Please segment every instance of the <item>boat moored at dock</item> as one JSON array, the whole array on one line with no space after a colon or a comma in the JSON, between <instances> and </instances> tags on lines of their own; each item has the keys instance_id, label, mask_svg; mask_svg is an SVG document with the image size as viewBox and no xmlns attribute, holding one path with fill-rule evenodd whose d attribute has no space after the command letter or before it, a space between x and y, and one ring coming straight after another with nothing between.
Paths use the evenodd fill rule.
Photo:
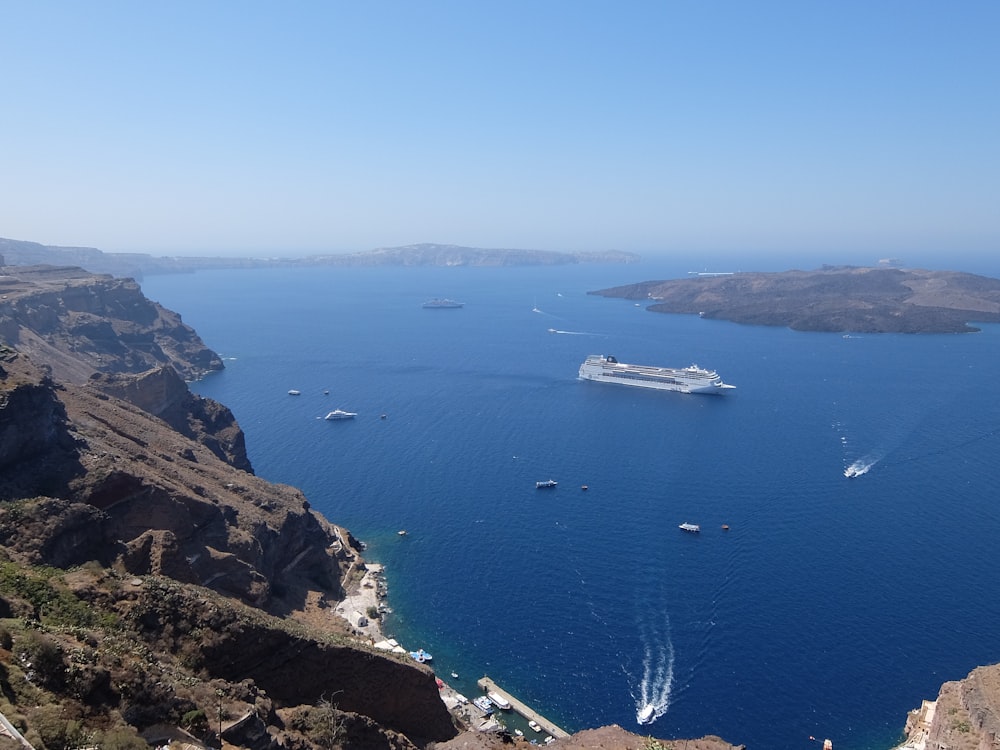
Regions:
<instances>
[{"instance_id":1,"label":"boat moored at dock","mask_svg":"<svg viewBox=\"0 0 1000 750\"><path fill-rule=\"evenodd\" d=\"M579 369L579 377L586 380L630 386L687 393L706 394L722 394L736 387L723 382L717 372L693 365L683 368L669 368L621 363L614 356L589 355Z\"/></svg>"},{"instance_id":2,"label":"boat moored at dock","mask_svg":"<svg viewBox=\"0 0 1000 750\"><path fill-rule=\"evenodd\" d=\"M486 695L492 703L498 708L502 710L510 710L512 706L511 706L510 702L496 692L491 692Z\"/></svg>"}]
</instances>

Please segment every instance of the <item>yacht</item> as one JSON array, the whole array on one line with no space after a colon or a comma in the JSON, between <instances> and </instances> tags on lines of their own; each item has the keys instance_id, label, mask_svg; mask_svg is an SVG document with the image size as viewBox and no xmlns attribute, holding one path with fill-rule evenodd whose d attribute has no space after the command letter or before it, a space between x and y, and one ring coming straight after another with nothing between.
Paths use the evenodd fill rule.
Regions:
<instances>
[{"instance_id":1,"label":"yacht","mask_svg":"<svg viewBox=\"0 0 1000 750\"><path fill-rule=\"evenodd\" d=\"M685 523L680 524L678 528L686 532L692 533L696 533L700 532L700 525L685 522Z\"/></svg>"},{"instance_id":2,"label":"yacht","mask_svg":"<svg viewBox=\"0 0 1000 750\"><path fill-rule=\"evenodd\" d=\"M357 413L349 412L341 409L337 409L329 412L325 417L326 420L341 420L352 419L357 416Z\"/></svg>"}]
</instances>

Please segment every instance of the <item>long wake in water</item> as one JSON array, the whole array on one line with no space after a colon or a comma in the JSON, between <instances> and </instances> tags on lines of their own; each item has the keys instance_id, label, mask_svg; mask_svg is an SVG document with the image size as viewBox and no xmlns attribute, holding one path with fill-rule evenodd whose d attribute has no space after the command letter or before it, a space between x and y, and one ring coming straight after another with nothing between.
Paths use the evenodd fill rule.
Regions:
<instances>
[{"instance_id":1,"label":"long wake in water","mask_svg":"<svg viewBox=\"0 0 1000 750\"><path fill-rule=\"evenodd\" d=\"M588 332L572 331L549 328L548 333L553 334L583 336L589 336L606 337L606 334Z\"/></svg>"},{"instance_id":2,"label":"long wake in water","mask_svg":"<svg viewBox=\"0 0 1000 750\"><path fill-rule=\"evenodd\" d=\"M670 617L664 614L664 622L661 628L640 626L640 634L643 650L641 676L629 675L630 680L638 678L638 684L633 684L631 692L635 702L636 720L638 724L651 724L669 710L674 683L675 652L670 635Z\"/></svg>"}]
</instances>

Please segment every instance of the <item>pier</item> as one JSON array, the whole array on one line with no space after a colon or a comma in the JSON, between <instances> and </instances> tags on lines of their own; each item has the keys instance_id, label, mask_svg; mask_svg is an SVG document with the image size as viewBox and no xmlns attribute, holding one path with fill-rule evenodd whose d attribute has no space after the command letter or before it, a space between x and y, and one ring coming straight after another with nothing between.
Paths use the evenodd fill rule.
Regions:
<instances>
[{"instance_id":1,"label":"pier","mask_svg":"<svg viewBox=\"0 0 1000 750\"><path fill-rule=\"evenodd\" d=\"M509 693L501 688L489 677L485 676L477 681L478 687L486 693L492 692L497 694L509 702L512 710L528 720L533 720L546 732L554 738L562 738L570 736L567 732L543 716L538 713Z\"/></svg>"}]
</instances>

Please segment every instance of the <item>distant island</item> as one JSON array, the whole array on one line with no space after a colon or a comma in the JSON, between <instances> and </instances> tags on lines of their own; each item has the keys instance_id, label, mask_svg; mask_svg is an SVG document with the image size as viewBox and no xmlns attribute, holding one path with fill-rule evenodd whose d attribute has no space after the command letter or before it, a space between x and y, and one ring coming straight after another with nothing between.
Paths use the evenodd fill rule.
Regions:
<instances>
[{"instance_id":1,"label":"distant island","mask_svg":"<svg viewBox=\"0 0 1000 750\"><path fill-rule=\"evenodd\" d=\"M33 242L0 238L0 254L9 265L40 265L77 266L93 273L101 273L140 280L146 275L186 273L202 270L259 268L409 266L436 266L445 267L468 266L545 266L590 263L635 263L641 259L636 254L614 250L595 252L562 252L516 249L487 249L428 243L342 254L323 254L298 257L211 257L155 256L139 253L107 253L95 248L48 246Z\"/></svg>"},{"instance_id":2,"label":"distant island","mask_svg":"<svg viewBox=\"0 0 1000 750\"><path fill-rule=\"evenodd\" d=\"M825 267L811 271L792 270L778 273L744 273L701 275L683 279L648 281L596 291L589 294L650 302L648 310L665 313L697 314L702 317L756 325L781 326L803 331L875 333L947 333L979 331L969 322L1000 323L1000 280L963 272L876 267Z\"/></svg>"}]
</instances>

